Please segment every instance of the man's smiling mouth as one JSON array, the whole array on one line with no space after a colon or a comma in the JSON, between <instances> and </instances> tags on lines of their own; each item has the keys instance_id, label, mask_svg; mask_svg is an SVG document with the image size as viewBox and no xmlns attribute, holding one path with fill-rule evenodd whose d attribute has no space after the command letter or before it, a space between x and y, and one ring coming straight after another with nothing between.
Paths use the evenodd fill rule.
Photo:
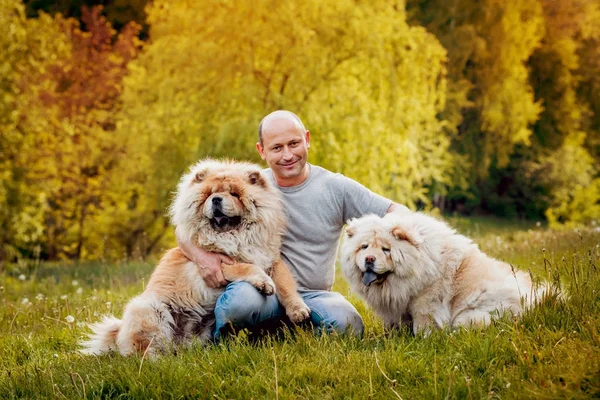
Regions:
<instances>
[{"instance_id":1,"label":"man's smiling mouth","mask_svg":"<svg viewBox=\"0 0 600 400\"><path fill-rule=\"evenodd\" d=\"M284 167L289 167L294 165L299 161L297 160L287 163L281 163L280 165Z\"/></svg>"}]
</instances>

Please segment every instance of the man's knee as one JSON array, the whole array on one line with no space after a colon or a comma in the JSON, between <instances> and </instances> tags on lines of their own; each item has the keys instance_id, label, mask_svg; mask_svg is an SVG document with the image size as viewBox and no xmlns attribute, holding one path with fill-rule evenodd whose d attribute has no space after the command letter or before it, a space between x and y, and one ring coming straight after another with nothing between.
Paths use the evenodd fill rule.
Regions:
<instances>
[{"instance_id":1,"label":"man's knee","mask_svg":"<svg viewBox=\"0 0 600 400\"><path fill-rule=\"evenodd\" d=\"M217 321L217 326L222 326L229 324L239 328L243 328L254 324L254 319L265 302L265 298L251 283L240 281L242 282L233 282L228 285L226 289L217 300L215 308L215 317Z\"/></svg>"},{"instance_id":2,"label":"man's knee","mask_svg":"<svg viewBox=\"0 0 600 400\"><path fill-rule=\"evenodd\" d=\"M361 317L356 310L349 310L348 312L336 321L334 328L336 332L341 333L348 333L352 334L357 337L362 337L364 330L364 325L363 321Z\"/></svg>"},{"instance_id":3,"label":"man's knee","mask_svg":"<svg viewBox=\"0 0 600 400\"><path fill-rule=\"evenodd\" d=\"M321 315L313 322L317 322L320 330L330 333L345 334L351 334L357 337L362 337L364 330L364 324L362 319L354 307L350 306L346 308L339 308L328 315Z\"/></svg>"}]
</instances>

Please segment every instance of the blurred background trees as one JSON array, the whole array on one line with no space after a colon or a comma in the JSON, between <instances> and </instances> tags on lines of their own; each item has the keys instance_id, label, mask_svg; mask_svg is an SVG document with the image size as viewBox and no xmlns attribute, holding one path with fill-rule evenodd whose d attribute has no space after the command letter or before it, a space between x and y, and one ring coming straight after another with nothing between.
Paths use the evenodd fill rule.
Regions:
<instances>
[{"instance_id":1,"label":"blurred background trees","mask_svg":"<svg viewBox=\"0 0 600 400\"><path fill-rule=\"evenodd\" d=\"M260 161L254 148L259 120L270 111L281 108L296 111L312 134L310 161L354 178L372 189L412 208L437 207L447 212L496 214L509 217L547 219L554 227L596 223L600 220L600 49L600 8L595 1L512 0L467 0L349 1L324 2L230 1L89 1L67 2L0 0L0 260L28 257L82 259L144 257L175 242L165 212L180 175L197 159L208 156Z\"/></svg>"}]
</instances>

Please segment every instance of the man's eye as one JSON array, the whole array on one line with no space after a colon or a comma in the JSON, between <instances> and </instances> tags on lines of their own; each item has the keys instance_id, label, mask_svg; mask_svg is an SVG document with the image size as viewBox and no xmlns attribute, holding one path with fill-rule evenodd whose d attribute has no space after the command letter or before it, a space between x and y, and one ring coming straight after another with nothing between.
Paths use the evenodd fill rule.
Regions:
<instances>
[{"instance_id":1,"label":"man's eye","mask_svg":"<svg viewBox=\"0 0 600 400\"><path fill-rule=\"evenodd\" d=\"M363 250L368 248L370 246L368 244L364 244L361 246L361 250L362 248Z\"/></svg>"},{"instance_id":2,"label":"man's eye","mask_svg":"<svg viewBox=\"0 0 600 400\"><path fill-rule=\"evenodd\" d=\"M281 148L281 146L276 146L271 149L274 151L279 151Z\"/></svg>"}]
</instances>

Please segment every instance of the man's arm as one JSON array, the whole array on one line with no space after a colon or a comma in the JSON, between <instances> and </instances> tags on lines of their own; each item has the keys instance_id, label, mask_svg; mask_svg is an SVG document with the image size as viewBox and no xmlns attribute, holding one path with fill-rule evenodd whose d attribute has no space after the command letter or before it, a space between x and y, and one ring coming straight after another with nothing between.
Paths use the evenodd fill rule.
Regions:
<instances>
[{"instance_id":1,"label":"man's arm","mask_svg":"<svg viewBox=\"0 0 600 400\"><path fill-rule=\"evenodd\" d=\"M410 210L405 206L394 202L382 196L375 193L356 181L342 175L339 175L337 182L341 185L344 197L343 220L346 221L352 218L357 218L367 214L375 214L381 216L391 212L410 213Z\"/></svg>"},{"instance_id":2,"label":"man's arm","mask_svg":"<svg viewBox=\"0 0 600 400\"><path fill-rule=\"evenodd\" d=\"M191 243L184 241L177 237L179 247L184 255L198 266L199 272L201 276L209 287L214 288L222 287L226 285L227 281L224 277L222 272L221 265L223 262L227 264L233 264L233 260L224 254L209 252Z\"/></svg>"}]
</instances>

